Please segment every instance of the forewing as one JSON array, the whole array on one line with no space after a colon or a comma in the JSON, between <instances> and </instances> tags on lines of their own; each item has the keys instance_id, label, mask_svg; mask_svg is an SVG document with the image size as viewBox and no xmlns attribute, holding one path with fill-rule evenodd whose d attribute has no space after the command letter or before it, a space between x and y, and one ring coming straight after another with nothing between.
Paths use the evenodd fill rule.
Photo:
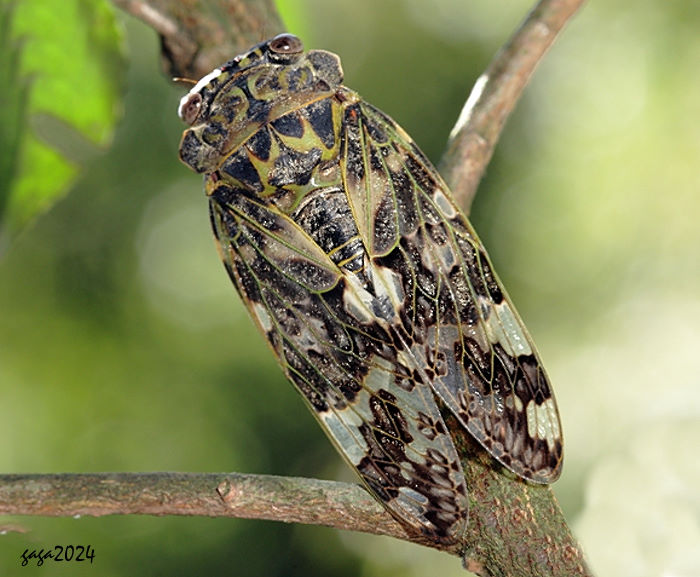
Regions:
<instances>
[{"instance_id":1,"label":"forewing","mask_svg":"<svg viewBox=\"0 0 700 577\"><path fill-rule=\"evenodd\" d=\"M373 270L394 272L389 283L386 274L375 275L375 283L383 284L393 303L405 348L410 351L422 375L462 424L493 456L517 474L532 481L550 483L560 475L562 456L561 425L551 388L530 337L495 274L485 250L464 215L460 212L440 176L403 130L389 118L366 102L359 102L346 112L345 185L365 245L371 249Z\"/></svg>"},{"instance_id":2,"label":"forewing","mask_svg":"<svg viewBox=\"0 0 700 577\"><path fill-rule=\"evenodd\" d=\"M249 198L246 192L221 184L210 197L211 216L220 251L230 275L285 370L344 457L359 472L364 482L398 519L417 531L443 541L455 541L465 531L467 519L467 495L460 463L429 386L420 380L410 354L402 353L389 325L371 312L376 306L375 297L362 289L351 277L345 275L290 218ZM289 259L297 261L294 267L288 267Z\"/></svg>"}]
</instances>

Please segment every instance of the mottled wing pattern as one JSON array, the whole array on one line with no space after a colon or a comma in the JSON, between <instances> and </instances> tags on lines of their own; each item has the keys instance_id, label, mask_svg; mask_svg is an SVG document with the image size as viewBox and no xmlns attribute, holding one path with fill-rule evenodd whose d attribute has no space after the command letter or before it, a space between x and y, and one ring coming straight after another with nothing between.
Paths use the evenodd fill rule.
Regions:
<instances>
[{"instance_id":1,"label":"mottled wing pattern","mask_svg":"<svg viewBox=\"0 0 700 577\"><path fill-rule=\"evenodd\" d=\"M550 386L531 340L497 278L485 250L464 215L457 208L440 176L404 131L380 111L363 101L346 108L343 172L345 186L359 232L377 270L395 271L385 286L396 309L397 332L405 349L410 351L423 381L428 382L454 415L493 456L517 474L532 481L548 483L559 477L562 459L561 426Z\"/></svg>"},{"instance_id":2,"label":"mottled wing pattern","mask_svg":"<svg viewBox=\"0 0 700 577\"><path fill-rule=\"evenodd\" d=\"M453 541L462 536L467 524L467 494L461 465L429 386L423 382L411 355L404 354L391 326L372 310L381 310L381 304L336 265L296 223L275 208L258 202L245 190L218 183L209 199L212 223L226 268L278 357L286 373L305 398L331 439L377 497L404 523L436 540Z\"/></svg>"}]
</instances>

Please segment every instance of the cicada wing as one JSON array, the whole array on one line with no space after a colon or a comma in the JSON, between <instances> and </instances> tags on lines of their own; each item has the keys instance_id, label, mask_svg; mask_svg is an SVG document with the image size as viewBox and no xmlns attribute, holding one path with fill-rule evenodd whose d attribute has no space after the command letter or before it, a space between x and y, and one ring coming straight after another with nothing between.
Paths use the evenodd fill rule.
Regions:
<instances>
[{"instance_id":1,"label":"cicada wing","mask_svg":"<svg viewBox=\"0 0 700 577\"><path fill-rule=\"evenodd\" d=\"M358 312L358 307L366 312L375 306L374 298L344 274L290 218L247 197L244 191L223 190L210 196L212 221L224 262L254 319L265 334L285 372L307 402L324 429L349 464L355 468L369 488L399 520L416 531L442 541L455 541L465 532L467 519L467 495L461 464L428 384L422 382L409 354L401 353L389 326L378 317Z\"/></svg>"},{"instance_id":2,"label":"cicada wing","mask_svg":"<svg viewBox=\"0 0 700 577\"><path fill-rule=\"evenodd\" d=\"M375 269L394 271L387 285L406 346L424 378L464 426L495 458L519 475L535 482L550 483L560 475L562 460L562 442L560 422L551 387L529 335L499 281L484 248L465 216L457 207L442 178L410 138L393 120L365 102L359 102L346 112L345 180L348 197Z\"/></svg>"}]
</instances>

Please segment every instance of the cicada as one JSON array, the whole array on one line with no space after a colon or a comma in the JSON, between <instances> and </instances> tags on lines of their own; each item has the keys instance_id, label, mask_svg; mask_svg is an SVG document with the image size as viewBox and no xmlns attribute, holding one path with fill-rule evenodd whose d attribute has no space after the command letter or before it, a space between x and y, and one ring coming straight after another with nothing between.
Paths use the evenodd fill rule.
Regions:
<instances>
[{"instance_id":1,"label":"cicada","mask_svg":"<svg viewBox=\"0 0 700 577\"><path fill-rule=\"evenodd\" d=\"M280 364L345 460L357 471L368 490L409 530L446 543L461 539L468 519L467 487L457 451L441 413L442 406L498 461L525 480L549 484L559 476L562 462L561 425L552 392L535 347L497 277L484 247L435 168L398 124L344 85L340 57L323 50L306 51L297 36L284 34L257 45L203 77L180 101L178 116L188 124L179 146L180 159L203 177L213 229L223 264L257 326L265 335Z\"/></svg>"}]
</instances>

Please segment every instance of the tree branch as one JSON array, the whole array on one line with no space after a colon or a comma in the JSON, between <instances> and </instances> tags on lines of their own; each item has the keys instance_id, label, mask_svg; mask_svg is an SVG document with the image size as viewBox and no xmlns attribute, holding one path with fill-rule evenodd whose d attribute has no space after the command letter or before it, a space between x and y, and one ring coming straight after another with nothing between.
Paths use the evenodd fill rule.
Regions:
<instances>
[{"instance_id":1,"label":"tree branch","mask_svg":"<svg viewBox=\"0 0 700 577\"><path fill-rule=\"evenodd\" d=\"M406 530L387 513L381 505L358 485L311 479L232 473L187 473L153 472L149 473L36 474L18 474L0 475L0 515L83 516L124 515L131 514L224 517L259 519L320 525L409 539Z\"/></svg>"},{"instance_id":2,"label":"tree branch","mask_svg":"<svg viewBox=\"0 0 700 577\"><path fill-rule=\"evenodd\" d=\"M530 483L518 477L496 462L456 420L452 415L446 415L446 422L461 456L470 498L469 524L465 538L465 549L462 553L465 568L479 575L488 576L532 577L583 577L592 575L585 562L583 553L568 527L550 486Z\"/></svg>"},{"instance_id":3,"label":"tree branch","mask_svg":"<svg viewBox=\"0 0 700 577\"><path fill-rule=\"evenodd\" d=\"M114 4L126 12L140 19L157 32L161 38L163 65L165 72L171 77L189 78L195 80L200 78L235 55L244 51L254 44L284 31L283 25L274 5L274 0L192 0L184 3L179 0L112 0Z\"/></svg>"},{"instance_id":4,"label":"tree branch","mask_svg":"<svg viewBox=\"0 0 700 577\"><path fill-rule=\"evenodd\" d=\"M440 162L439 169L461 207L468 213L479 183L489 162L506 121L516 104L536 67L561 30L585 0L540 0L515 33L496 55L486 70L477 81L450 135L447 148Z\"/></svg>"},{"instance_id":5,"label":"tree branch","mask_svg":"<svg viewBox=\"0 0 700 577\"><path fill-rule=\"evenodd\" d=\"M463 556L465 567L479 575L542 576L589 576L583 557L565 522L550 488L525 482L497 464L451 416L446 419L462 457L470 495L470 514L468 528L463 543L446 545L409 532L359 485L311 479L230 473L123 473L0 475L0 515L83 516L124 515L128 514L229 517L311 524L393 537Z\"/></svg>"}]
</instances>

